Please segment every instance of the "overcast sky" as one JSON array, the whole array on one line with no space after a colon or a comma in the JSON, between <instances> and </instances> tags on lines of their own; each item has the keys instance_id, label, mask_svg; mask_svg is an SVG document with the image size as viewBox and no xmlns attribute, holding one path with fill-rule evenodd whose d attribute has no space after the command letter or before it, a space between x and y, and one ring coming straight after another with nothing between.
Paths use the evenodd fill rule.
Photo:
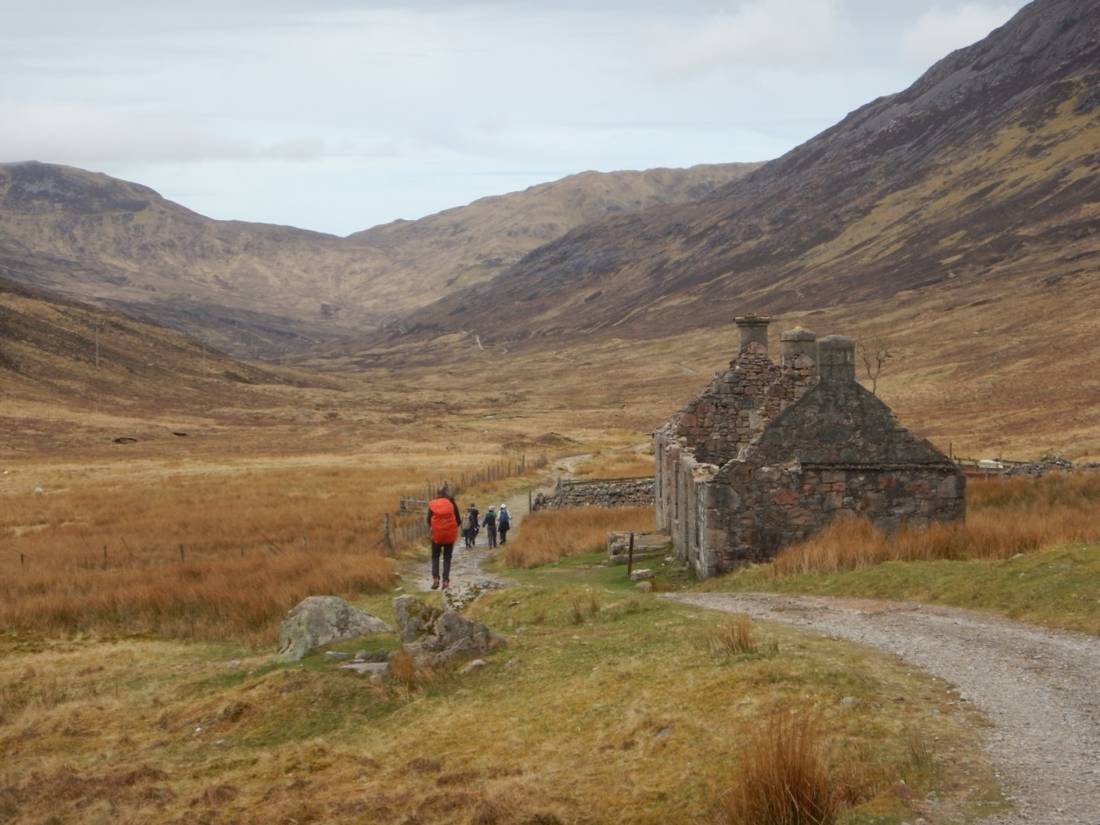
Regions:
<instances>
[{"instance_id":1,"label":"overcast sky","mask_svg":"<svg viewBox=\"0 0 1100 825\"><path fill-rule=\"evenodd\" d=\"M774 158L876 97L901 90L946 53L984 37L1024 5L1022 0L683 0L597 0L557 2L384 2L257 0L0 0L0 162L31 159L75 165L138 181L208 216L284 223L343 234L399 218L415 218L486 195L510 191L587 169L606 171Z\"/></svg>"}]
</instances>

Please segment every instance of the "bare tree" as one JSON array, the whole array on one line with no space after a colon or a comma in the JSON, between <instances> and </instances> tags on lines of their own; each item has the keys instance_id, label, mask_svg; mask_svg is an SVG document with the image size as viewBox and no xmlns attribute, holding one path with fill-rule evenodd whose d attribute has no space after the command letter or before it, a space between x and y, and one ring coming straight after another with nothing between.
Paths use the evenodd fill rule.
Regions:
<instances>
[{"instance_id":1,"label":"bare tree","mask_svg":"<svg viewBox=\"0 0 1100 825\"><path fill-rule=\"evenodd\" d=\"M871 384L871 392L877 396L877 383L887 363L895 356L887 341L881 336L875 335L865 338L859 339L858 343L861 361L867 378Z\"/></svg>"}]
</instances>

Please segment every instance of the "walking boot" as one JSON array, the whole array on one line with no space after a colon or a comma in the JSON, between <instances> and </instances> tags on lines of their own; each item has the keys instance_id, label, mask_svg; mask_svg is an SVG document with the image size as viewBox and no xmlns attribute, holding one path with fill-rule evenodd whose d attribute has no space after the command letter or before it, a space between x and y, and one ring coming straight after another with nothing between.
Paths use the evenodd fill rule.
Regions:
<instances>
[{"instance_id":1,"label":"walking boot","mask_svg":"<svg viewBox=\"0 0 1100 825\"><path fill-rule=\"evenodd\" d=\"M431 585L431 590L435 590L440 588L440 581L438 578L434 578Z\"/></svg>"}]
</instances>

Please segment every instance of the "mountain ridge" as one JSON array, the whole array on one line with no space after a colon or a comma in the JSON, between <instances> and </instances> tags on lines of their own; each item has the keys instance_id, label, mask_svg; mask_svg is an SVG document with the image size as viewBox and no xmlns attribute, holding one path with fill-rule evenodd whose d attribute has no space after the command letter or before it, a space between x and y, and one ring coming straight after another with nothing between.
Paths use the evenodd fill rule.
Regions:
<instances>
[{"instance_id":1,"label":"mountain ridge","mask_svg":"<svg viewBox=\"0 0 1100 825\"><path fill-rule=\"evenodd\" d=\"M545 240L560 235L589 215L641 207L670 198L686 198L711 190L754 167L728 164L640 173L585 173L516 193L495 196L418 220L372 228L345 238L292 227L210 219L160 196L149 187L76 168L31 161L0 165L0 276L85 300L90 300L200 335L211 344L237 355L268 358L360 333L430 301L442 288L483 281ZM587 205L582 211L574 207L578 198Z\"/></svg>"}]
</instances>

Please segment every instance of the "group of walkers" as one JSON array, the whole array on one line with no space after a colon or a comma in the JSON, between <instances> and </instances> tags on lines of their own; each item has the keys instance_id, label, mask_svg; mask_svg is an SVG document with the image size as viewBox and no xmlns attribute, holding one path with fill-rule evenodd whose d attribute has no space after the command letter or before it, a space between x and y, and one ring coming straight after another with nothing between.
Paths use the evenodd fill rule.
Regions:
<instances>
[{"instance_id":1,"label":"group of walkers","mask_svg":"<svg viewBox=\"0 0 1100 825\"><path fill-rule=\"evenodd\" d=\"M507 534L510 527L510 516L506 504L502 503L498 511L490 506L483 519L475 504L471 503L466 511L465 526L463 532L466 548L474 548L481 527L486 527L488 547L493 548L498 547L498 535L500 544L505 544L507 540Z\"/></svg>"},{"instance_id":2,"label":"group of walkers","mask_svg":"<svg viewBox=\"0 0 1100 825\"><path fill-rule=\"evenodd\" d=\"M432 589L448 589L450 585L450 571L454 545L457 540L460 525L464 524L462 531L466 548L473 549L481 527L486 527L488 547L494 548L501 544L506 544L511 518L506 504L502 503L497 511L491 505L483 519L475 504L471 503L466 512L465 521L460 515L457 503L445 486L437 490L437 497L428 504L427 520L431 531L432 551ZM439 573L442 560L442 579Z\"/></svg>"}]
</instances>

